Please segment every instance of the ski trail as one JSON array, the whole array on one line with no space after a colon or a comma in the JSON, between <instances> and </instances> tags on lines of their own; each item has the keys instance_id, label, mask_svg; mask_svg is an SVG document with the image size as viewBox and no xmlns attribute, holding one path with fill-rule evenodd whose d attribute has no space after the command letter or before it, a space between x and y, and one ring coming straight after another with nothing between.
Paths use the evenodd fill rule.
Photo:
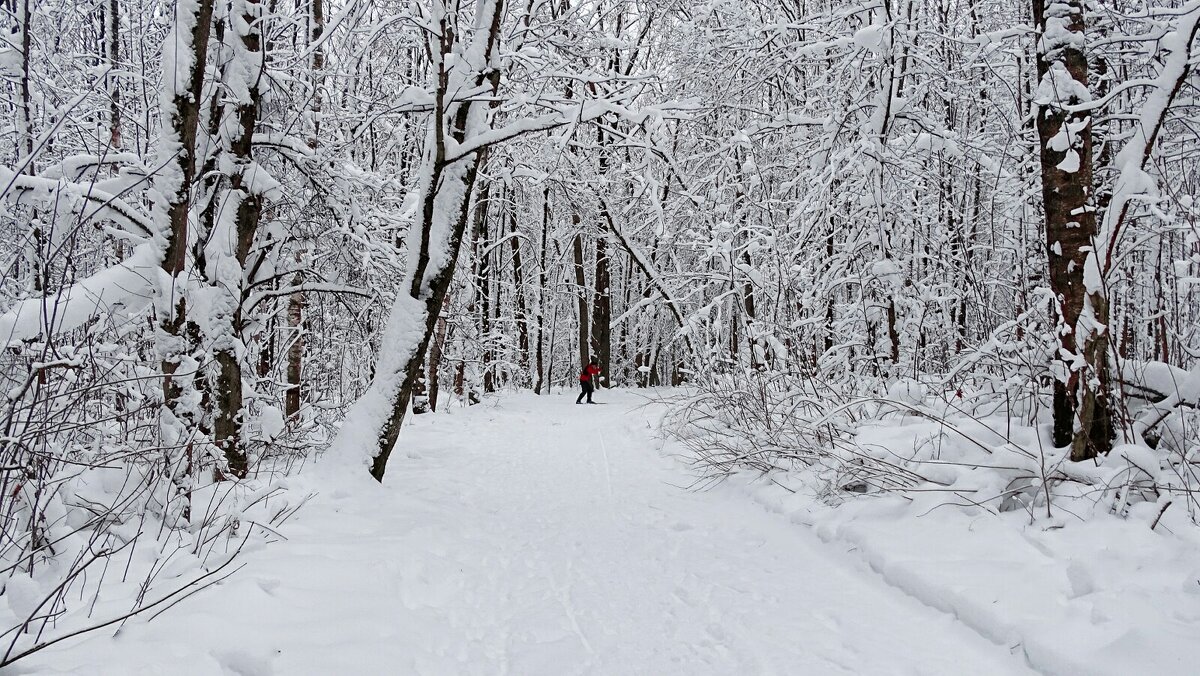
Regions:
<instances>
[{"instance_id":1,"label":"ski trail","mask_svg":"<svg viewBox=\"0 0 1200 676\"><path fill-rule=\"evenodd\" d=\"M559 602L568 618L570 619L572 628L580 640L587 652L594 655L595 651L579 624L578 619L572 605L570 597L570 580L572 573L572 567L569 560L566 571L567 584L559 586L553 578L550 579L551 584L557 593Z\"/></svg>"},{"instance_id":2,"label":"ski trail","mask_svg":"<svg viewBox=\"0 0 1200 676\"><path fill-rule=\"evenodd\" d=\"M611 465L608 454L607 447L604 441L604 437L602 432L597 432L597 437L602 452L604 467L607 493L610 498L614 498L611 473Z\"/></svg>"},{"instance_id":3,"label":"ski trail","mask_svg":"<svg viewBox=\"0 0 1200 676\"><path fill-rule=\"evenodd\" d=\"M210 676L238 673L271 676L342 674L515 675L808 674L910 676L1031 674L1020 657L983 639L953 617L924 606L889 586L863 564L725 486L699 493L680 489L691 478L677 462L661 455L646 423L654 415L634 393L606 390L607 406L578 407L571 396L508 395L489 405L417 416L403 432L383 487L367 479L335 481L318 473L306 480L321 493L283 529L288 540L246 555L244 571L149 623L134 619L116 640L101 634L68 642L34 657L22 673L115 676L133 673Z\"/></svg>"}]
</instances>

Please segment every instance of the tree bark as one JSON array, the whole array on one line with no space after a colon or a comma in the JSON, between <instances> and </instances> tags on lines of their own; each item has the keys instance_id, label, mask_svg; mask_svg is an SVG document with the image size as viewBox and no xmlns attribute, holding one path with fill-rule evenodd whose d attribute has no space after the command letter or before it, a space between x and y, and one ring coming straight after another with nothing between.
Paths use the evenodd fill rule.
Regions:
<instances>
[{"instance_id":1,"label":"tree bark","mask_svg":"<svg viewBox=\"0 0 1200 676\"><path fill-rule=\"evenodd\" d=\"M17 20L12 29L14 33L19 32L18 38L20 47L21 70L17 85L19 101L18 120L18 164L24 162L23 173L34 175L35 171L33 158L34 146L32 111L31 78L32 21L31 0L20 0L19 7L14 1L14 8Z\"/></svg>"},{"instance_id":2,"label":"tree bark","mask_svg":"<svg viewBox=\"0 0 1200 676\"><path fill-rule=\"evenodd\" d=\"M482 388L484 393L491 393L495 391L495 375L493 370L492 303L492 291L491 278L492 274L491 255L489 248L490 192L485 188L476 204L474 225L478 267L476 286L480 308L480 341L482 345L481 361L482 375Z\"/></svg>"},{"instance_id":3,"label":"tree bark","mask_svg":"<svg viewBox=\"0 0 1200 676\"><path fill-rule=\"evenodd\" d=\"M1078 345L1077 334L1086 296L1084 273L1086 259L1098 230L1093 205L1088 202L1092 185L1092 148L1091 115L1069 110L1069 106L1081 103L1088 84L1088 63L1083 49L1084 17L1082 0L1033 0L1033 17L1044 35L1039 41L1037 70L1041 83L1038 87L1036 121L1039 139L1043 199L1050 286L1057 299L1057 335L1060 347L1054 361L1056 374L1053 396L1053 440L1057 447L1072 445L1072 460L1082 460L1110 450L1111 426L1106 395L1106 345ZM1107 306L1092 308L1106 317ZM1084 443L1073 444L1077 430ZM1098 343L1106 340L1100 333Z\"/></svg>"},{"instance_id":4,"label":"tree bark","mask_svg":"<svg viewBox=\"0 0 1200 676\"><path fill-rule=\"evenodd\" d=\"M305 338L303 323L306 306L303 292L295 292L288 296L287 327L290 340L287 355L285 401L285 417L290 420L297 416L301 408L302 382L302 370ZM294 288L303 284L305 277L303 271L297 271L292 277L290 282ZM297 248L294 259L298 267L303 261L301 253Z\"/></svg>"},{"instance_id":5,"label":"tree bark","mask_svg":"<svg viewBox=\"0 0 1200 676\"><path fill-rule=\"evenodd\" d=\"M231 297L232 312L226 334L218 336L214 348L220 373L215 394L217 404L213 427L214 441L224 454L231 473L240 478L245 477L248 470L248 458L242 446L243 388L241 363L237 355L244 322L241 309L241 286L244 282L245 268L261 217L263 197L253 189L247 174L256 170L253 164L253 136L257 126L261 95L259 85L263 76L261 7L257 0L243 0L244 15L240 19L248 28L241 40L243 53L238 56L246 61L259 60L260 70L247 85L246 99L238 101L232 113L237 122L238 135L230 143L230 152L234 168L230 175L229 203L236 204L235 219L236 249L234 253L243 279L233 280L214 279Z\"/></svg>"},{"instance_id":6,"label":"tree bark","mask_svg":"<svg viewBox=\"0 0 1200 676\"><path fill-rule=\"evenodd\" d=\"M588 301L584 265L583 234L577 232L573 240L574 271L578 310L578 330L579 368L581 369L589 363L590 353L590 339ZM579 213L574 213L572 217L573 225L578 228L580 221Z\"/></svg>"},{"instance_id":7,"label":"tree bark","mask_svg":"<svg viewBox=\"0 0 1200 676\"><path fill-rule=\"evenodd\" d=\"M195 414L180 407L182 385L175 376L182 358L189 350L185 327L187 315L185 298L177 287L179 277L184 271L188 237L188 214L190 188L195 178L195 157L197 128L200 115L213 6L212 0L200 0L190 7L192 12L176 14L176 29L189 33L191 49L187 56L192 62L187 70L188 78L171 97L171 109L165 112L163 146L169 154L167 173L174 175L163 179L159 193L162 197L161 207L165 214L165 246L161 266L170 280L162 291L159 324L164 337L159 343L163 374L164 401L178 419L195 421ZM164 73L166 80L175 81L177 73Z\"/></svg>"},{"instance_id":8,"label":"tree bark","mask_svg":"<svg viewBox=\"0 0 1200 676\"><path fill-rule=\"evenodd\" d=\"M285 415L288 420L295 420L301 409L303 386L303 359L305 348L304 318L307 307L307 299L301 290L288 295L287 325L291 340L287 355L285 402ZM323 48L320 43L325 29L324 0L311 0L309 5L310 21L308 43L312 48L311 64L312 92L309 109L312 122L306 142L310 149L316 150L320 144L320 117L323 107L323 78L322 73L325 63ZM298 289L302 287L306 279L301 251L297 248L294 259L298 267L290 282L293 287Z\"/></svg>"},{"instance_id":9,"label":"tree bark","mask_svg":"<svg viewBox=\"0 0 1200 676\"><path fill-rule=\"evenodd\" d=\"M104 56L108 70L105 79L106 90L109 98L109 142L111 149L119 151L122 145L121 122L121 102L119 80L112 74L118 67L120 51L119 46L120 17L119 10L119 0L107 0L102 7L101 28L102 28Z\"/></svg>"},{"instance_id":10,"label":"tree bark","mask_svg":"<svg viewBox=\"0 0 1200 676\"><path fill-rule=\"evenodd\" d=\"M165 165L153 180L157 194L154 213L155 227L160 230L162 244L160 265L165 274L159 285L155 308L157 331L155 345L163 376L164 409L160 421L161 442L167 449L166 465L184 506L179 515L183 522L190 522L191 480L193 469L193 432L202 426L202 410L187 394L189 387L194 393L199 340L198 328L187 320L186 283L179 279L184 273L187 248L190 193L195 179L197 130L203 93L213 6L212 0L199 0L185 9L177 8L173 30L174 42L183 45L179 33L186 33L190 49L181 51L163 79L169 83L168 104L162 114L162 129L159 142ZM189 373L180 373L178 368L186 362L195 369ZM179 80L179 71L186 72L186 79Z\"/></svg>"},{"instance_id":11,"label":"tree bark","mask_svg":"<svg viewBox=\"0 0 1200 676\"><path fill-rule=\"evenodd\" d=\"M548 276L547 272L549 224L551 212L549 186L543 190L543 207L539 264L538 287L537 341L536 350L536 378L534 386L535 393L541 395L545 382L545 368L544 361L545 343L544 339Z\"/></svg>"},{"instance_id":12,"label":"tree bark","mask_svg":"<svg viewBox=\"0 0 1200 676\"><path fill-rule=\"evenodd\" d=\"M510 240L512 251L514 294L515 309L514 314L518 336L518 363L520 367L521 379L517 385L523 387L528 385L529 357L530 345L529 337L528 314L526 299L524 273L522 261L520 240L518 230L516 211L515 207L510 213Z\"/></svg>"},{"instance_id":13,"label":"tree bark","mask_svg":"<svg viewBox=\"0 0 1200 676\"><path fill-rule=\"evenodd\" d=\"M607 242L605 236L600 236L596 238L595 253L595 268L594 285L595 301L593 305L592 324L593 353L598 359L601 372L597 379L597 388L602 383L606 386L610 386L611 335L611 292L610 261L607 251Z\"/></svg>"},{"instance_id":14,"label":"tree bark","mask_svg":"<svg viewBox=\"0 0 1200 676\"><path fill-rule=\"evenodd\" d=\"M477 106L490 105L487 101L470 100L448 105L449 76L445 62L456 43L448 21L442 16L436 38L440 44L438 79L431 153L427 166L429 172L420 203L419 218L410 241L410 269L406 276L408 287L399 291L402 297L392 313L404 312L406 321L423 320L423 327L415 344L402 346L403 352L396 361L387 366L395 372L380 374L387 381L398 375L404 376L398 387L374 392L379 397L368 404L386 403L391 405L391 414L379 431L377 448L371 463L371 476L381 481L408 407L413 387L419 374L418 367L427 349L449 287L470 213L470 202L483 150L452 158L446 152L446 133L459 145L466 141L469 122ZM488 82L494 92L499 84L500 72L494 63L501 32L502 0L493 0L476 7L481 34L474 38L486 41L480 52L488 67L474 75L475 87ZM445 240L436 244L445 247L444 255L430 260L435 218L446 220ZM417 316L407 315L411 307Z\"/></svg>"},{"instance_id":15,"label":"tree bark","mask_svg":"<svg viewBox=\"0 0 1200 676\"><path fill-rule=\"evenodd\" d=\"M425 359L418 366L418 377L414 383L412 397L412 410L413 414L422 414L430 412L428 388L428 378Z\"/></svg>"},{"instance_id":16,"label":"tree bark","mask_svg":"<svg viewBox=\"0 0 1200 676\"><path fill-rule=\"evenodd\" d=\"M442 360L443 350L447 332L447 322L445 317L439 317L437 321L436 330L433 342L430 348L426 371L428 379L428 386L429 408L431 412L436 412L440 390L439 379L440 364Z\"/></svg>"}]
</instances>

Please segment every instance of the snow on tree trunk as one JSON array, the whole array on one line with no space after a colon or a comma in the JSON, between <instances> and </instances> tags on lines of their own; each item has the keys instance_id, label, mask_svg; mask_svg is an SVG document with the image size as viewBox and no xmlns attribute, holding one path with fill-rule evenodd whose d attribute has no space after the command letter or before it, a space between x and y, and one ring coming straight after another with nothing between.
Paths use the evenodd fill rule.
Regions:
<instances>
[{"instance_id":1,"label":"snow on tree trunk","mask_svg":"<svg viewBox=\"0 0 1200 676\"><path fill-rule=\"evenodd\" d=\"M1150 90L1132 129L1132 136L1117 155L1114 163L1118 175L1095 238L1087 250L1082 272L1085 298L1077 328L1077 344L1084 346L1084 356L1100 375L1098 385L1107 387L1110 300L1107 280L1113 269L1123 228L1134 200L1140 198L1153 202L1160 197L1157 181L1143 170L1153 154L1156 140L1174 101L1187 80L1194 56L1193 45L1200 29L1200 1L1194 0L1181 7L1177 14L1176 25L1161 38L1160 47L1163 53L1163 64L1150 84ZM1072 459L1085 459L1109 450L1109 445L1097 445L1096 433L1107 431L1111 440L1113 432L1107 394L1103 389L1095 394L1086 390L1079 415L1080 424L1072 444ZM1133 432L1139 437L1147 431L1143 416L1133 425Z\"/></svg>"},{"instance_id":2,"label":"snow on tree trunk","mask_svg":"<svg viewBox=\"0 0 1200 676\"><path fill-rule=\"evenodd\" d=\"M541 191L542 203L543 207L542 212L538 269L538 299L535 366L536 374L534 385L534 392L540 395L547 376L545 362L545 337L546 309L548 305L548 243L551 213L550 198L550 190L548 186Z\"/></svg>"},{"instance_id":3,"label":"snow on tree trunk","mask_svg":"<svg viewBox=\"0 0 1200 676\"><path fill-rule=\"evenodd\" d=\"M247 282L245 268L259 225L265 193L276 190L277 184L253 159L254 134L266 79L262 39L263 7L257 0L235 0L230 6L229 22L232 29L227 45L232 57L223 69L223 84L233 104L219 132L229 157L229 181L205 250L205 279L212 287L206 337L210 342L218 367L218 376L212 395L214 400L213 441L223 453L230 472L236 477L246 477L248 462L243 445L243 387L241 354L246 350L240 336L244 325L242 294Z\"/></svg>"},{"instance_id":4,"label":"snow on tree trunk","mask_svg":"<svg viewBox=\"0 0 1200 676\"><path fill-rule=\"evenodd\" d=\"M593 352L598 361L601 372L597 379L597 385L610 386L611 337L611 279L609 267L610 261L607 251L607 240L603 235L595 239L595 274L594 278L595 296L591 325L592 331Z\"/></svg>"},{"instance_id":5,"label":"snow on tree trunk","mask_svg":"<svg viewBox=\"0 0 1200 676\"><path fill-rule=\"evenodd\" d=\"M447 96L467 87L477 88L490 81L493 90L499 83L499 72L494 62L500 36L502 0L483 0L476 6L474 35L464 51L459 48L453 31L454 15L443 3L435 3L430 25L437 30L430 36L436 82L436 99L423 161L417 213L407 238L408 266L385 327L376 373L366 393L351 408L332 447L334 454L368 458L372 477L381 482L405 416L416 379L450 283L469 216L470 201L483 146L461 153L459 147L488 130L487 101L469 100L451 103ZM452 52L455 57L453 70L447 62Z\"/></svg>"},{"instance_id":6,"label":"snow on tree trunk","mask_svg":"<svg viewBox=\"0 0 1200 676\"><path fill-rule=\"evenodd\" d=\"M161 264L155 307L157 324L156 351L162 366L165 409L161 421L162 444L169 449L168 466L181 493L189 490L193 436L202 421L201 398L195 384L199 366L196 328L188 325L188 288L194 282L185 265L189 240L189 195L195 176L198 127L203 99L208 44L213 10L213 0L180 0L175 6L175 21L162 49L163 89L158 161L162 165L154 177L155 202L153 212L154 242Z\"/></svg>"},{"instance_id":7,"label":"snow on tree trunk","mask_svg":"<svg viewBox=\"0 0 1200 676\"><path fill-rule=\"evenodd\" d=\"M577 233L572 241L574 279L577 297L579 370L583 368L589 363L590 355L590 339L588 301L584 264L584 246L582 233ZM580 218L576 211L572 216L573 225L578 226Z\"/></svg>"},{"instance_id":8,"label":"snow on tree trunk","mask_svg":"<svg viewBox=\"0 0 1200 676\"><path fill-rule=\"evenodd\" d=\"M447 332L447 319L443 316L438 318L433 342L429 350L428 362L426 371L428 380L429 411L437 412L438 399L440 395L440 369Z\"/></svg>"},{"instance_id":9,"label":"snow on tree trunk","mask_svg":"<svg viewBox=\"0 0 1200 676\"><path fill-rule=\"evenodd\" d=\"M1072 112L1071 107L1090 101L1087 58L1084 49L1084 21L1082 0L1033 0L1034 18L1042 32L1038 44L1038 84L1034 99L1038 131L1050 285L1056 297L1058 353L1054 363L1055 379L1053 399L1054 443L1060 448L1072 444L1072 458L1079 461L1108 451L1112 443L1111 413L1107 394L1107 302L1101 293L1089 299L1085 282L1085 262L1098 230L1092 200L1092 116L1086 112Z\"/></svg>"},{"instance_id":10,"label":"snow on tree trunk","mask_svg":"<svg viewBox=\"0 0 1200 676\"><path fill-rule=\"evenodd\" d=\"M525 276L521 252L521 240L517 222L517 211L515 205L510 211L510 242L512 250L512 265L515 308L514 317L518 334L517 349L521 376L517 386L527 386L528 382L529 362L529 338L528 311L526 299Z\"/></svg>"}]
</instances>

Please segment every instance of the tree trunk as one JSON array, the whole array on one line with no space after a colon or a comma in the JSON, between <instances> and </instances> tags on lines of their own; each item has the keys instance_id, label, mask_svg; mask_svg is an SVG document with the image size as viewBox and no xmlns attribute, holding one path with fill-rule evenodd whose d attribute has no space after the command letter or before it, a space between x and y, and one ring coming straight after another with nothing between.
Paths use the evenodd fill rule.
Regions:
<instances>
[{"instance_id":1,"label":"tree trunk","mask_svg":"<svg viewBox=\"0 0 1200 676\"><path fill-rule=\"evenodd\" d=\"M430 350L426 370L428 381L429 408L431 412L436 412L440 390L439 381L440 364L442 360L443 349L447 332L447 322L445 317L439 317L437 322L435 335Z\"/></svg>"},{"instance_id":2,"label":"tree trunk","mask_svg":"<svg viewBox=\"0 0 1200 676\"><path fill-rule=\"evenodd\" d=\"M836 291L832 290L825 297L825 309L823 354L828 353L834 348L835 305ZM826 237L825 248L827 264L832 264L834 259L836 226L832 214L828 218L829 230Z\"/></svg>"},{"instance_id":3,"label":"tree trunk","mask_svg":"<svg viewBox=\"0 0 1200 676\"><path fill-rule=\"evenodd\" d=\"M449 55L458 49L446 6L440 7L438 29L431 37L437 77L435 104L417 217L409 233L409 266L384 333L385 349L370 389L351 409L342 429L353 431L338 436L335 447L357 446L364 429L376 435L376 446L371 462L370 474L382 482L387 461L396 442L419 371L418 367L427 349L449 287L469 217L470 199L483 153L480 149L458 157L448 153L447 133L458 148L467 138L472 126L485 126L479 107L491 104L484 100L474 99L451 103L446 99L455 89L489 84L494 92L499 85L500 71L495 62L501 30L502 0L481 1L476 8L476 41L483 40L484 45L468 45L466 52L481 56L480 70L468 75L466 61L458 61L459 69L452 74L446 62ZM378 415L384 407L391 409L384 421Z\"/></svg>"},{"instance_id":4,"label":"tree trunk","mask_svg":"<svg viewBox=\"0 0 1200 676\"><path fill-rule=\"evenodd\" d=\"M1048 25L1054 29L1039 41L1037 69L1041 81L1036 119L1039 142L1050 286L1057 299L1057 334L1060 346L1053 365L1056 372L1053 397L1053 440L1057 447L1072 445L1072 460L1082 460L1110 450L1111 428L1107 402L1104 392L1107 360L1105 345L1078 345L1079 321L1086 302L1085 262L1097 232L1097 221L1088 195L1092 187L1092 141L1090 113L1070 112L1067 107L1082 103L1081 97L1061 83L1071 81L1082 91L1087 91L1088 63L1083 49L1084 21L1082 0L1033 0L1033 18L1045 35ZM1077 425L1082 443L1073 445ZM1092 309L1105 314L1106 306Z\"/></svg>"},{"instance_id":5,"label":"tree trunk","mask_svg":"<svg viewBox=\"0 0 1200 676\"><path fill-rule=\"evenodd\" d=\"M240 304L246 263L257 232L262 210L262 196L253 190L248 174L256 170L253 164L253 136L257 125L260 96L259 84L264 76L265 63L262 59L261 7L257 0L243 0L244 15L240 19L248 29L241 39L239 59L247 63L259 63L258 73L239 73L233 77L245 78L246 98L238 101L232 113L237 123L238 136L230 143L230 154L234 168L230 175L230 185L225 207L234 209L236 246L235 254L239 279L226 279L221 277L211 280L228 295L231 315L223 332L215 337L214 348L220 371L215 395L217 404L213 427L214 441L224 454L231 473L240 478L245 477L248 470L248 459L242 447L243 389L241 364L238 358L243 320ZM236 91L243 89L239 86L230 88ZM219 248L224 249L223 243L218 241Z\"/></svg>"},{"instance_id":6,"label":"tree trunk","mask_svg":"<svg viewBox=\"0 0 1200 676\"><path fill-rule=\"evenodd\" d=\"M291 340L287 355L285 399L285 418L296 421L301 409L303 388L303 360L305 348L305 334L304 323L307 301L302 291L296 291L289 295L287 315L287 325ZM312 94L309 107L311 123L307 145L314 150L319 147L320 127L320 117L323 107L323 84L324 52L320 42L324 33L325 23L323 0L311 0L309 5L310 21L308 44L313 46L311 60ZM290 282L293 287L299 289L305 284L306 274L302 267L304 263L302 252L298 248L293 256L298 268Z\"/></svg>"},{"instance_id":7,"label":"tree trunk","mask_svg":"<svg viewBox=\"0 0 1200 676\"><path fill-rule=\"evenodd\" d=\"M589 320L584 262L584 255L582 233L577 232L572 244L573 248L575 282L578 308L579 362L581 369L589 363L590 353L590 341ZM572 215L573 224L577 229L580 221L578 213Z\"/></svg>"},{"instance_id":8,"label":"tree trunk","mask_svg":"<svg viewBox=\"0 0 1200 676\"><path fill-rule=\"evenodd\" d=\"M524 275L516 214L515 207L511 214L510 226L513 269L514 297L515 304L514 317L518 334L518 363L520 367L521 379L517 386L528 386L529 356L530 347L529 342L528 311L526 301Z\"/></svg>"},{"instance_id":9,"label":"tree trunk","mask_svg":"<svg viewBox=\"0 0 1200 676\"><path fill-rule=\"evenodd\" d=\"M412 401L412 410L413 414L423 414L430 411L426 362L423 360L418 366L418 376L413 386Z\"/></svg>"},{"instance_id":10,"label":"tree trunk","mask_svg":"<svg viewBox=\"0 0 1200 676\"><path fill-rule=\"evenodd\" d=\"M184 329L187 315L185 298L178 287L180 275L184 272L188 237L189 192L195 177L195 156L197 127L199 121L213 5L212 0L200 0L188 7L190 12L178 11L175 22L176 39L191 46L190 52L183 55L187 77L170 96L170 108L163 113L163 151L168 160L163 172L156 178L161 198L160 207L166 232L165 245L161 266L166 273L167 280L159 306L159 323L163 335L158 345L162 361L164 401L179 420L194 418L178 405L184 389L175 375L184 356L189 351ZM177 71L163 74L168 82L176 83ZM188 33L187 42L179 39L178 32Z\"/></svg>"},{"instance_id":11,"label":"tree trunk","mask_svg":"<svg viewBox=\"0 0 1200 676\"><path fill-rule=\"evenodd\" d=\"M492 294L491 277L492 273L491 256L489 249L490 192L485 188L481 193L481 199L477 200L474 223L478 270L477 277L477 290L480 307L480 341L482 345L481 363L482 373L482 388L484 393L491 393L495 391L495 375L493 371L492 332Z\"/></svg>"},{"instance_id":12,"label":"tree trunk","mask_svg":"<svg viewBox=\"0 0 1200 676\"><path fill-rule=\"evenodd\" d=\"M288 296L287 327L290 340L287 355L285 402L285 417L292 421L299 413L301 406L302 382L302 368L304 349L304 331L303 322L305 311L305 300L303 292L294 292ZM305 276L303 271L296 271L291 280L292 287L298 287L304 283ZM301 266L303 258L298 248L295 253L295 263Z\"/></svg>"},{"instance_id":13,"label":"tree trunk","mask_svg":"<svg viewBox=\"0 0 1200 676\"><path fill-rule=\"evenodd\" d=\"M35 171L33 159L34 145L31 88L31 62L32 34L31 23L32 19L31 0L21 0L18 7L14 2L14 9L18 19L13 26L13 32L19 31L19 42L21 69L17 85L19 98L18 109L18 166L24 163L23 173L34 175Z\"/></svg>"},{"instance_id":14,"label":"tree trunk","mask_svg":"<svg viewBox=\"0 0 1200 676\"><path fill-rule=\"evenodd\" d=\"M31 79L32 19L31 0L12 0L11 9L14 20L10 29L12 40L10 44L17 46L20 52L20 71L17 83L17 141L16 156L13 163L19 172L31 176L36 175L36 164L34 160L34 142ZM28 263L32 281L32 290L39 293L47 290L48 277L45 248L48 243L46 235L38 224L39 220L37 209L32 209L23 216L29 220L24 224L30 229L24 256Z\"/></svg>"},{"instance_id":15,"label":"tree trunk","mask_svg":"<svg viewBox=\"0 0 1200 676\"><path fill-rule=\"evenodd\" d=\"M179 515L182 522L190 521L193 432L201 426L200 411L186 394L190 388L194 393L197 362L198 330L187 322L186 283L179 278L184 274L188 237L189 196L195 178L197 129L200 115L213 6L212 0L200 0L176 9L173 31L167 44L190 45L190 49L180 51L164 76L169 88L161 118L160 153L167 160L154 179L157 196L154 212L155 227L160 230L163 243L160 262L164 275L159 285L155 308L157 329L156 351L161 363L165 409L160 420L161 443L167 448L167 466L184 506ZM179 368L186 362L191 371L180 373Z\"/></svg>"},{"instance_id":16,"label":"tree trunk","mask_svg":"<svg viewBox=\"0 0 1200 676\"><path fill-rule=\"evenodd\" d=\"M547 272L549 223L551 213L549 187L543 190L543 211L539 260L538 293L537 335L536 356L536 378L534 386L535 393L540 395L544 384L545 370L544 360L545 344L544 336L548 277Z\"/></svg>"},{"instance_id":17,"label":"tree trunk","mask_svg":"<svg viewBox=\"0 0 1200 676\"><path fill-rule=\"evenodd\" d=\"M601 372L596 383L597 389L602 382L605 386L611 386L610 374L611 346L611 291L610 262L607 252L607 241L603 235L596 238L595 255L595 273L594 280L595 302L593 306L592 325L593 353L598 359Z\"/></svg>"},{"instance_id":18,"label":"tree trunk","mask_svg":"<svg viewBox=\"0 0 1200 676\"><path fill-rule=\"evenodd\" d=\"M120 151L122 145L121 122L121 102L119 80L110 73L118 67L120 53L119 48L120 17L119 10L119 0L108 0L105 12L105 47L107 63L110 72L106 79L109 99L109 121L110 141L111 149Z\"/></svg>"}]
</instances>

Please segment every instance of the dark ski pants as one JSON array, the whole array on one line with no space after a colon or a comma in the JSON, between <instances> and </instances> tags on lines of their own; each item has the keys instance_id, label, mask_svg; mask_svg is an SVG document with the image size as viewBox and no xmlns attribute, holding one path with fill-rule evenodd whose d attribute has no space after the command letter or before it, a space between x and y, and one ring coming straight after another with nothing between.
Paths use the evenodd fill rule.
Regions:
<instances>
[{"instance_id":1,"label":"dark ski pants","mask_svg":"<svg viewBox=\"0 0 1200 676\"><path fill-rule=\"evenodd\" d=\"M592 395L594 391L594 387L590 381L581 381L581 386L582 390L577 400L576 404L581 404L586 396L588 403L592 403Z\"/></svg>"}]
</instances>

